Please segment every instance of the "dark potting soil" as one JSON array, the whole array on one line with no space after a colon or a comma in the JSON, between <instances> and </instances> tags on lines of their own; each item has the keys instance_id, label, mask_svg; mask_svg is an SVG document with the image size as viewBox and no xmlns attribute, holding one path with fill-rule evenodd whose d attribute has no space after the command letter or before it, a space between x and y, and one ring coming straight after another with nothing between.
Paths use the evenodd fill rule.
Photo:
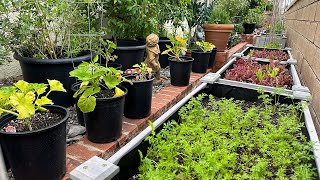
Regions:
<instances>
[{"instance_id":1,"label":"dark potting soil","mask_svg":"<svg viewBox=\"0 0 320 180\"><path fill-rule=\"evenodd\" d=\"M105 89L107 90L103 90L93 96L97 97L95 98L109 98L114 96L115 92L115 90L114 89L110 90L111 89Z\"/></svg>"},{"instance_id":2,"label":"dark potting soil","mask_svg":"<svg viewBox=\"0 0 320 180\"><path fill-rule=\"evenodd\" d=\"M17 133L18 132L25 132L29 131L29 129L27 123L28 121L30 125L32 129L32 130L36 130L48 127L57 123L62 120L63 116L57 113L52 113L48 110L45 112L41 112L36 113L33 115L28 119L17 119L13 120L5 126L2 130L4 131L5 128L9 126L11 126L15 127Z\"/></svg>"}]
</instances>

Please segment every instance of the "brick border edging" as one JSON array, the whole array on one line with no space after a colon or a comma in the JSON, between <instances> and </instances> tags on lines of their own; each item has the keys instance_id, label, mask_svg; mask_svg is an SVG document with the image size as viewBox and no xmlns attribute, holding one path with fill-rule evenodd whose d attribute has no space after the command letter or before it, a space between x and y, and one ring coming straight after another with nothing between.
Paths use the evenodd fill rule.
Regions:
<instances>
[{"instance_id":1,"label":"brick border edging","mask_svg":"<svg viewBox=\"0 0 320 180\"><path fill-rule=\"evenodd\" d=\"M169 109L182 99L195 88L200 84L200 79L208 73L212 71L210 68L205 74L191 73L190 79L190 83L188 86L180 87L170 85L162 89L156 94L152 98L152 105L151 114L149 117L142 119L129 119L124 117L123 122L122 132L122 136L114 142L103 144L98 144L90 142L86 137L83 138L78 142L67 147L67 163L66 161L67 171L65 177L61 178L64 180L69 179L69 174L71 171L82 163L94 156L98 156L102 158L106 159L112 155L143 130L148 126L148 120L154 121L167 111ZM230 49L227 55L228 60L234 53L239 52L244 49L247 43L239 43L239 44Z\"/></svg>"}]
</instances>

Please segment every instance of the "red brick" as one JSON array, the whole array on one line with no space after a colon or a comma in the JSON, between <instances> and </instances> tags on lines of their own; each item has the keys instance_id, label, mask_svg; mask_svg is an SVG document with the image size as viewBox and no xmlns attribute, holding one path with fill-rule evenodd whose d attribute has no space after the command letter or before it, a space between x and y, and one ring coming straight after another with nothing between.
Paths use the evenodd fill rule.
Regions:
<instances>
[{"instance_id":1,"label":"red brick","mask_svg":"<svg viewBox=\"0 0 320 180\"><path fill-rule=\"evenodd\" d=\"M130 123L131 124L135 124L139 130L144 127L145 123L146 125L146 119L147 121L148 117L143 119L131 119L124 117L123 121L126 122ZM151 111L151 115L155 112ZM158 111L157 109L156 111Z\"/></svg>"},{"instance_id":2,"label":"red brick","mask_svg":"<svg viewBox=\"0 0 320 180\"><path fill-rule=\"evenodd\" d=\"M67 173L69 173L78 166L83 162L80 162L80 161L70 158L71 157L67 157L66 162L66 169Z\"/></svg>"},{"instance_id":3,"label":"red brick","mask_svg":"<svg viewBox=\"0 0 320 180\"><path fill-rule=\"evenodd\" d=\"M127 136L123 134L122 134L120 138L117 139L118 145L119 149L120 148L126 144L127 140Z\"/></svg>"},{"instance_id":4,"label":"red brick","mask_svg":"<svg viewBox=\"0 0 320 180\"><path fill-rule=\"evenodd\" d=\"M116 144L117 146L116 142L107 143L103 144L100 144L94 143L90 141L85 137L86 138L84 138L78 143L83 144L87 146L91 146L105 152L108 151L114 151L112 150L116 149Z\"/></svg>"},{"instance_id":5,"label":"red brick","mask_svg":"<svg viewBox=\"0 0 320 180\"><path fill-rule=\"evenodd\" d=\"M71 180L71 177L70 179L69 174L67 174L60 180Z\"/></svg>"},{"instance_id":6,"label":"red brick","mask_svg":"<svg viewBox=\"0 0 320 180\"><path fill-rule=\"evenodd\" d=\"M138 129L137 125L126 122L123 122L122 129L122 134L129 136L137 132L138 130Z\"/></svg>"},{"instance_id":7,"label":"red brick","mask_svg":"<svg viewBox=\"0 0 320 180\"><path fill-rule=\"evenodd\" d=\"M67 147L67 154L68 154L77 158L85 161L89 159L94 156L98 156L102 153L99 151L95 150L94 146L93 148L88 147L78 144L79 142L75 144L73 144Z\"/></svg>"},{"instance_id":8,"label":"red brick","mask_svg":"<svg viewBox=\"0 0 320 180\"><path fill-rule=\"evenodd\" d=\"M153 97L158 100L161 100L161 102L169 103L169 102L173 101L175 97L174 96L170 96L163 94L157 93L159 94L157 94Z\"/></svg>"},{"instance_id":9,"label":"red brick","mask_svg":"<svg viewBox=\"0 0 320 180\"><path fill-rule=\"evenodd\" d=\"M163 89L160 91L159 92L160 94L164 94L170 96L174 96L176 98L178 98L176 97L182 93L178 91L173 91L169 90L166 88L164 89Z\"/></svg>"}]
</instances>

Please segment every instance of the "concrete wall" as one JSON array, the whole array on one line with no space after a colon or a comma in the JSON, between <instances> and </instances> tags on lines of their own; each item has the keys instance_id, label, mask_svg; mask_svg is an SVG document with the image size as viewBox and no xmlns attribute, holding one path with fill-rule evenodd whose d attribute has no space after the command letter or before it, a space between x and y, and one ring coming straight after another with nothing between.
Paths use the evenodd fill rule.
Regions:
<instances>
[{"instance_id":1,"label":"concrete wall","mask_svg":"<svg viewBox=\"0 0 320 180\"><path fill-rule=\"evenodd\" d=\"M21 76L22 74L20 66L18 61L14 60L10 61L12 62L4 62L4 63L0 65L0 80L3 79L10 77L14 77Z\"/></svg>"},{"instance_id":2,"label":"concrete wall","mask_svg":"<svg viewBox=\"0 0 320 180\"><path fill-rule=\"evenodd\" d=\"M313 116L318 135L320 135L320 0L297 0L285 13L285 22L286 34L288 38L288 47L292 48L293 55L298 61L297 68L304 84L304 85L308 86L312 94L312 99L310 108L312 116Z\"/></svg>"}]
</instances>

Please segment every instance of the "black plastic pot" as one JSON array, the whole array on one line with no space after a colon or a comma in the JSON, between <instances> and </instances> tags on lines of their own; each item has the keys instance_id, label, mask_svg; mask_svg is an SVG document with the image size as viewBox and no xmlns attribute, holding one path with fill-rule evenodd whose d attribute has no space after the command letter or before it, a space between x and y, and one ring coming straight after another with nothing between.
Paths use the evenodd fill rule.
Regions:
<instances>
[{"instance_id":1,"label":"black plastic pot","mask_svg":"<svg viewBox=\"0 0 320 180\"><path fill-rule=\"evenodd\" d=\"M194 58L194 60L192 64L192 72L199 73L206 73L208 66L209 60L211 53L212 52L208 52L204 53L203 51L199 50L195 50L193 51L192 52L192 58Z\"/></svg>"},{"instance_id":2,"label":"black plastic pot","mask_svg":"<svg viewBox=\"0 0 320 180\"><path fill-rule=\"evenodd\" d=\"M122 65L122 70L126 70L127 69L132 68L132 66L136 64L140 64L144 59L144 54L146 46L144 41L126 40L121 39L117 39L117 47L115 51L113 53L119 57L115 60L115 63L118 63Z\"/></svg>"},{"instance_id":3,"label":"black plastic pot","mask_svg":"<svg viewBox=\"0 0 320 180\"><path fill-rule=\"evenodd\" d=\"M244 34L252 34L256 26L256 23L248 23L244 22L243 24L244 30Z\"/></svg>"},{"instance_id":4,"label":"black plastic pot","mask_svg":"<svg viewBox=\"0 0 320 180\"><path fill-rule=\"evenodd\" d=\"M153 86L153 82L154 78L151 78L153 79L142 81L132 81L133 85L132 85L128 83L123 83L124 86L128 89L128 93L125 99L125 101L124 116L128 118L135 119L141 119L146 117L150 115L151 113L152 90ZM128 76L125 78L130 79L132 79L136 77L134 76Z\"/></svg>"},{"instance_id":5,"label":"black plastic pot","mask_svg":"<svg viewBox=\"0 0 320 180\"><path fill-rule=\"evenodd\" d=\"M165 37L160 37L159 39L159 43L158 43L160 50L161 53L167 49L166 45L171 45L169 38ZM169 56L167 54L163 55L160 54L159 61L161 68L165 68L169 65L169 61L168 60Z\"/></svg>"},{"instance_id":6,"label":"black plastic pot","mask_svg":"<svg viewBox=\"0 0 320 180\"><path fill-rule=\"evenodd\" d=\"M75 100L76 110L78 122L80 125L85 126L83 113L80 109L77 104L78 100L78 98L73 99ZM81 82L76 82L78 83L73 84L71 88L74 94L78 89L79 91L79 88L81 84Z\"/></svg>"},{"instance_id":7,"label":"black plastic pot","mask_svg":"<svg viewBox=\"0 0 320 180\"><path fill-rule=\"evenodd\" d=\"M122 87L121 89L126 93L121 96L117 97L105 98L97 98L96 106L93 112L88 113L84 113L84 118L87 134L88 139L92 142L97 143L107 143L117 140L121 135L122 127L122 123L124 108L125 97L127 93L127 89Z\"/></svg>"},{"instance_id":8,"label":"black plastic pot","mask_svg":"<svg viewBox=\"0 0 320 180\"><path fill-rule=\"evenodd\" d=\"M217 50L217 48L214 48L211 52L209 59L208 68L212 68L214 64Z\"/></svg>"},{"instance_id":9,"label":"black plastic pot","mask_svg":"<svg viewBox=\"0 0 320 180\"><path fill-rule=\"evenodd\" d=\"M9 162L13 175L16 180L54 180L61 179L64 175L66 171L66 121L69 116L68 110L60 106L45 106L52 112L60 113L64 118L58 123L40 130L25 132L12 133L0 131L0 141L3 152ZM1 130L10 121L16 118L15 116L8 114L0 117L0 124Z\"/></svg>"},{"instance_id":10,"label":"black plastic pot","mask_svg":"<svg viewBox=\"0 0 320 180\"><path fill-rule=\"evenodd\" d=\"M47 83L47 79L52 79L59 80L67 91L66 93L54 92L50 93L49 98L53 100L56 105L60 105L66 107L72 106L74 103L73 96L72 98L73 93L71 89L72 84L76 83L76 78L69 77L69 72L73 70L83 61L90 61L94 55L88 51L78 57L65 59L38 59L26 57L23 57L17 54L14 54L14 58L19 61L21 68L24 80L31 83Z\"/></svg>"},{"instance_id":11,"label":"black plastic pot","mask_svg":"<svg viewBox=\"0 0 320 180\"><path fill-rule=\"evenodd\" d=\"M117 63L108 63L108 67L110 67L114 68L118 70L121 70L122 66L121 64Z\"/></svg>"},{"instance_id":12,"label":"black plastic pot","mask_svg":"<svg viewBox=\"0 0 320 180\"><path fill-rule=\"evenodd\" d=\"M176 86L185 86L189 85L190 76L192 67L193 58L185 57L181 57L182 61L178 61L170 57L169 59L168 57L170 69L170 75L171 85Z\"/></svg>"}]
</instances>

